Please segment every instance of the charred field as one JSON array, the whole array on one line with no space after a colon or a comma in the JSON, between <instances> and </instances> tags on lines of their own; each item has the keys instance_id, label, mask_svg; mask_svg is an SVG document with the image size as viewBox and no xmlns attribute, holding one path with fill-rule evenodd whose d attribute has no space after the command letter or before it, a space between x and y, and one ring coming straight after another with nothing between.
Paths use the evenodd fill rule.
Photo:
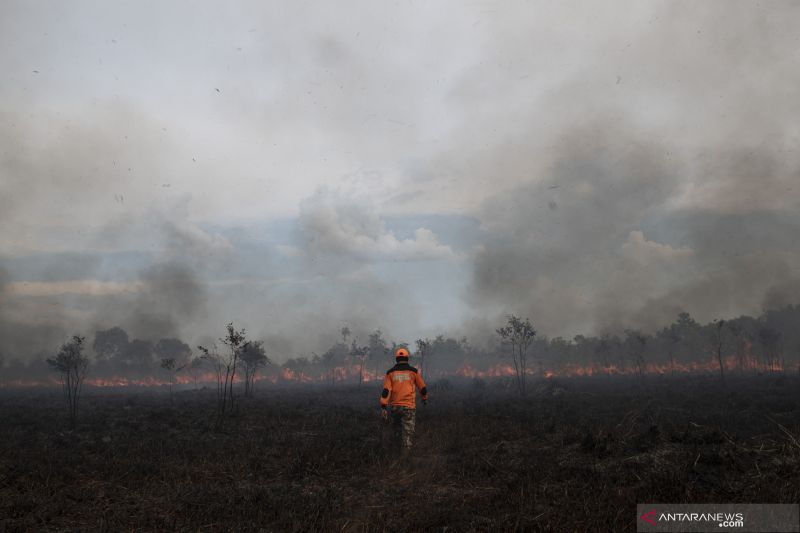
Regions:
<instances>
[{"instance_id":1,"label":"charred field","mask_svg":"<svg viewBox=\"0 0 800 533\"><path fill-rule=\"evenodd\" d=\"M253 398L238 398L236 410L221 426L214 421L214 390L177 391L173 406L164 390L86 390L75 429L69 425L58 390L0 390L0 531L224 531L439 531L492 530L563 531L635 531L635 504L645 502L795 503L800 497L800 379L793 376L729 377L726 383L704 376L674 378L649 376L535 381L524 399L498 381L459 381L432 394L429 406L419 408L414 456L403 462L391 450L389 430L378 417L376 385L261 387Z\"/></svg>"}]
</instances>

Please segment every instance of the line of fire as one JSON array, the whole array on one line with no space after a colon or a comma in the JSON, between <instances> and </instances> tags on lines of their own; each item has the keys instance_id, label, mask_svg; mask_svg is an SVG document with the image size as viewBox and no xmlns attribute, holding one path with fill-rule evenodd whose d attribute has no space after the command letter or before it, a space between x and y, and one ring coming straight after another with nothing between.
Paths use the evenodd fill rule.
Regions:
<instances>
[{"instance_id":1,"label":"line of fire","mask_svg":"<svg viewBox=\"0 0 800 533\"><path fill-rule=\"evenodd\" d=\"M687 313L680 313L675 322L651 335L628 329L623 335L577 336L572 339L538 337L532 325L523 348L510 332L498 327L496 338L485 347L472 346L466 338L459 339L443 336L416 340L411 347L411 359L428 379L445 383L452 379L492 380L516 388L522 375L529 379L617 376L669 376L692 374L713 374L724 380L726 375L776 375L800 372L800 305L765 312L762 316L699 324ZM233 373L232 382L249 393L249 386L256 384L290 384L294 383L359 384L383 381L386 362L398 345L408 347L409 343L387 342L379 330L372 333L364 345L352 338L348 327L342 328L341 339L320 355L292 358L278 364L272 360L281 354L270 354L263 341L246 341L243 331L241 344L231 353L218 347L193 349L186 343L174 338L161 339L156 342L133 339L120 327L95 332L91 347L93 357L87 358L83 384L92 387L146 387L177 386L188 389L209 386L222 378L221 367L239 361L240 373ZM4 367L0 386L9 387L53 386L62 384L53 359L46 358L26 364L12 358ZM509 323L522 322L518 317L510 316ZM76 335L82 349L86 339Z\"/></svg>"}]
</instances>

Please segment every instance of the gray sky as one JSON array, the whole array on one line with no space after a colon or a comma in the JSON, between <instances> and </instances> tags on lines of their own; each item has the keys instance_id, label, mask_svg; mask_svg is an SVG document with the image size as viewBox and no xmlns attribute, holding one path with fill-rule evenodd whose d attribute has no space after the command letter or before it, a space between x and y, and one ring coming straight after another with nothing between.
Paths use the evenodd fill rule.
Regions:
<instances>
[{"instance_id":1,"label":"gray sky","mask_svg":"<svg viewBox=\"0 0 800 533\"><path fill-rule=\"evenodd\" d=\"M71 332L121 325L139 336L179 335L193 342L235 320L280 348L278 358L318 350L346 324L362 336L378 326L398 341L445 331L483 339L505 312L525 313L549 336L662 326L683 309L706 321L800 300L800 189L800 27L798 2L251 2L4 2L0 4L0 307L0 350L13 355L45 350Z\"/></svg>"}]
</instances>

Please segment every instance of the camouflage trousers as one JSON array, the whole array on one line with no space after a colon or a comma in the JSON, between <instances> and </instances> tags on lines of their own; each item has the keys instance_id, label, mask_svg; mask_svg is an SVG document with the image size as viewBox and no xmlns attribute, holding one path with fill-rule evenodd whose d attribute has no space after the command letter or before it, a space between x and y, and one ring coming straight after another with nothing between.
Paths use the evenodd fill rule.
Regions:
<instances>
[{"instance_id":1,"label":"camouflage trousers","mask_svg":"<svg viewBox=\"0 0 800 533\"><path fill-rule=\"evenodd\" d=\"M391 409L391 417L395 438L395 442L402 442L403 449L411 449L412 443L415 431L415 420L416 410L400 406L393 406Z\"/></svg>"}]
</instances>

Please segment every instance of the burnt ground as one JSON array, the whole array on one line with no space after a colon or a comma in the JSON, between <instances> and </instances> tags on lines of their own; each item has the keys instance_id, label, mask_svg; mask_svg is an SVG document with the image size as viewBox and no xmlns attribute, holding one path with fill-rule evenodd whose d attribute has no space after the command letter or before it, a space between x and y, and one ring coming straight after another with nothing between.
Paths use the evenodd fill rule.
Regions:
<instances>
[{"instance_id":1,"label":"burnt ground","mask_svg":"<svg viewBox=\"0 0 800 533\"><path fill-rule=\"evenodd\" d=\"M185 531L439 531L492 530L569 531L635 531L637 502L701 502L794 503L800 499L800 379L791 375L729 380L724 386L712 377L535 381L526 399L520 399L497 383L467 382L432 395L431 405L419 409L416 454L406 465L391 452L377 409L377 388L338 385L283 389L261 387L253 399L239 399L238 412L221 428L214 426L214 391L176 392L174 408L164 390L85 391L76 429L70 429L56 391L0 391L0 530Z\"/></svg>"}]
</instances>

